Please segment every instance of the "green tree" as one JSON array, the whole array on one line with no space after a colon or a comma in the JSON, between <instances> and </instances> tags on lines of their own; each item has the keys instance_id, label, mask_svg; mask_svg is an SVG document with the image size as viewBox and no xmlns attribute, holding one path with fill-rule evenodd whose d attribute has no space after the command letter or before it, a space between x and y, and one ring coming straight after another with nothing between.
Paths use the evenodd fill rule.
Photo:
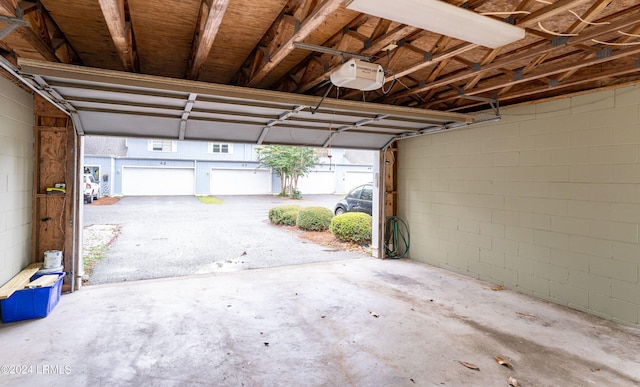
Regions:
<instances>
[{"instance_id":1,"label":"green tree","mask_svg":"<svg viewBox=\"0 0 640 387\"><path fill-rule=\"evenodd\" d=\"M315 153L313 148L307 147L288 146L278 145L271 145L257 148L258 160L261 164L260 167L265 166L270 168L279 174L281 182L281 195L295 197L299 193L297 189L299 178L306 176L318 161L318 157Z\"/></svg>"}]
</instances>

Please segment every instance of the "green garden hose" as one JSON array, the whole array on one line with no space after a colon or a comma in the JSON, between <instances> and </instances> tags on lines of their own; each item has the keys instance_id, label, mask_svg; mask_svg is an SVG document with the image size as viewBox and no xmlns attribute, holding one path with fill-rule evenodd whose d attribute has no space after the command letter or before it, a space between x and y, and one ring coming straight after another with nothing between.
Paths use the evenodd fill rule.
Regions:
<instances>
[{"instance_id":1,"label":"green garden hose","mask_svg":"<svg viewBox=\"0 0 640 387\"><path fill-rule=\"evenodd\" d=\"M410 245L410 236L408 226L401 218L395 216L387 217L385 231L385 251L386 257L396 259L405 257L408 253Z\"/></svg>"}]
</instances>

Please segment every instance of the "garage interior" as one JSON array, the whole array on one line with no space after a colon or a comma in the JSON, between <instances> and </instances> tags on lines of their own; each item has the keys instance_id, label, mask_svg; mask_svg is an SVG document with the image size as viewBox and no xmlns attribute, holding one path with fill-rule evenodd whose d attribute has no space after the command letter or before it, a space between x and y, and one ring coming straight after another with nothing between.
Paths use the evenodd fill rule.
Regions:
<instances>
[{"instance_id":1,"label":"garage interior","mask_svg":"<svg viewBox=\"0 0 640 387\"><path fill-rule=\"evenodd\" d=\"M74 364L72 375L58 375L58 381L169 384L280 384L507 385L511 373L525 385L631 385L639 383L640 257L640 7L635 0L450 0L446 13L471 12L471 35L435 32L440 26L417 27L383 3L360 12L363 1L323 0L222 0L180 1L114 0L30 1L0 0L0 121L0 283L5 283L49 249L64 250L65 291L79 290L82 206L78 186L83 134L379 150L378 173L379 203L373 221L381 234L386 217L396 215L406 220L413 236L409 261L368 260L212 276L83 289L64 296L58 310L44 320L0 326L0 332L11 351L1 357L2 363ZM371 90L337 86L331 77L353 58L382 71L382 86ZM92 355L59 348L55 339L67 341L83 327L87 330L70 342L102 353L83 367L78 363ZM471 42L476 38L497 38L504 34L473 26L476 20L491 21L491 27L523 34L510 42ZM176 348L173 336L186 338L195 356L161 358ZM45 189L64 180L68 193L53 197ZM514 363L512 368L493 366L500 352ZM43 374L10 380L27 384L46 380ZM262 294L251 287L261 280L273 289ZM236 312L233 328L221 317ZM376 254L382 259L384 249L378 237ZM276 339L260 338L266 333L279 334ZM458 361L479 365L479 372ZM123 328L119 332L97 321Z\"/></svg>"}]
</instances>

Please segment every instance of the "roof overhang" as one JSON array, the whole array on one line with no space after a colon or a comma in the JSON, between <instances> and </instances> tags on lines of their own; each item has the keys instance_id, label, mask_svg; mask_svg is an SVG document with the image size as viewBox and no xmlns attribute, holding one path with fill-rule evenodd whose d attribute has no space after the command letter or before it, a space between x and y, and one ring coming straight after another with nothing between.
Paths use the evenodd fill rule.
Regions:
<instances>
[{"instance_id":1,"label":"roof overhang","mask_svg":"<svg viewBox=\"0 0 640 387\"><path fill-rule=\"evenodd\" d=\"M211 141L263 144L275 144L364 149L380 149L396 139L454 126L465 126L475 122L471 115L362 102L327 98L315 109L321 101L319 97L199 82L30 60L20 59L18 74L31 86L73 117L78 134Z\"/></svg>"}]
</instances>

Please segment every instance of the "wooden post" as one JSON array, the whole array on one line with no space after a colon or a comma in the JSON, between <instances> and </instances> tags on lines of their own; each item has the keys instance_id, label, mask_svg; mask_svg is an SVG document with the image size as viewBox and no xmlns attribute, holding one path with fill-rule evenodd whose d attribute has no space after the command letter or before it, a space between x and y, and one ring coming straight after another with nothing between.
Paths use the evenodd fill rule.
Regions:
<instances>
[{"instance_id":1,"label":"wooden post","mask_svg":"<svg viewBox=\"0 0 640 387\"><path fill-rule=\"evenodd\" d=\"M381 219L383 230L385 229L387 218L397 215L397 162L398 150L396 144L394 143L382 153L382 170L384 174L383 200L384 212L384 219ZM383 250L384 257L386 258L386 250ZM387 240L387 234L383 237ZM385 242L383 239L383 247ZM390 242L395 243L395 240Z\"/></svg>"},{"instance_id":2,"label":"wooden post","mask_svg":"<svg viewBox=\"0 0 640 387\"><path fill-rule=\"evenodd\" d=\"M45 250L62 250L64 271L70 273L64 280L63 290L68 291L74 276L74 226L73 209L76 204L76 198L74 182L76 155L76 144L74 128L70 117L55 107L37 93L34 98L34 172L33 197L32 263L43 261ZM52 188L59 183L65 184L66 193L48 193L46 188Z\"/></svg>"}]
</instances>

